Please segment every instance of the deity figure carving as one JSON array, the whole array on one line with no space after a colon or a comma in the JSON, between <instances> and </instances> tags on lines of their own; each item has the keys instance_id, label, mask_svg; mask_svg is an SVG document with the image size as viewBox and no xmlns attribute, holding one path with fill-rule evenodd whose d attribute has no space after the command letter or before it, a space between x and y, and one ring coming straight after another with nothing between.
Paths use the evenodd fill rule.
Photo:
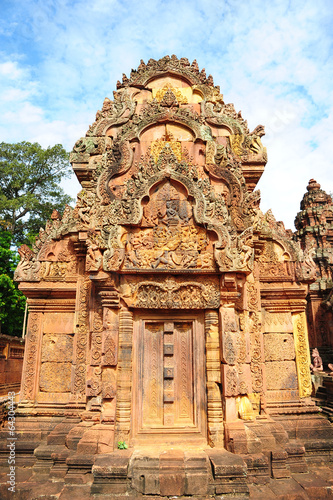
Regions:
<instances>
[{"instance_id":1,"label":"deity figure carving","mask_svg":"<svg viewBox=\"0 0 333 500\"><path fill-rule=\"evenodd\" d=\"M316 348L312 350L311 358L312 356L312 362L310 366L311 369L313 373L323 371L323 366L322 359L317 348Z\"/></svg>"}]
</instances>

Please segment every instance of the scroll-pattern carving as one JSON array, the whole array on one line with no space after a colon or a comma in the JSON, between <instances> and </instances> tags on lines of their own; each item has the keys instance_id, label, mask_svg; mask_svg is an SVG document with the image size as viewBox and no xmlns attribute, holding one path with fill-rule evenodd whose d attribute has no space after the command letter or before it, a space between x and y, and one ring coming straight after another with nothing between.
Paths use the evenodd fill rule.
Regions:
<instances>
[{"instance_id":1,"label":"scroll-pattern carving","mask_svg":"<svg viewBox=\"0 0 333 500\"><path fill-rule=\"evenodd\" d=\"M76 353L74 379L74 393L83 395L86 391L86 365L87 347L89 327L88 320L89 322L89 314L88 303L90 294L91 284L89 277L85 277L80 283L79 300L78 326L76 334Z\"/></svg>"},{"instance_id":2,"label":"scroll-pattern carving","mask_svg":"<svg viewBox=\"0 0 333 500\"><path fill-rule=\"evenodd\" d=\"M22 379L22 388L21 401L32 401L35 394L35 382L39 339L42 318L40 314L32 312L29 318L28 330L26 338L25 357L25 364Z\"/></svg>"},{"instance_id":3,"label":"scroll-pattern carving","mask_svg":"<svg viewBox=\"0 0 333 500\"><path fill-rule=\"evenodd\" d=\"M227 365L223 367L225 374L224 380L225 384L226 385L224 389L226 397L227 396L237 396L239 393L239 384L238 375L236 367L232 366L227 366Z\"/></svg>"},{"instance_id":4,"label":"scroll-pattern carving","mask_svg":"<svg viewBox=\"0 0 333 500\"><path fill-rule=\"evenodd\" d=\"M91 355L90 364L93 366L98 366L101 364L102 346L102 339L103 323L102 318L103 312L102 310L100 298L97 296L95 300L95 304L93 316L93 328L91 336L91 352L90 350Z\"/></svg>"},{"instance_id":5,"label":"scroll-pattern carving","mask_svg":"<svg viewBox=\"0 0 333 500\"><path fill-rule=\"evenodd\" d=\"M93 368L91 366L88 371L89 375L88 374L87 385L87 396L93 397L98 396L101 392L102 387L101 380L102 371L100 367L98 366L97 366Z\"/></svg>"},{"instance_id":6,"label":"scroll-pattern carving","mask_svg":"<svg viewBox=\"0 0 333 500\"><path fill-rule=\"evenodd\" d=\"M247 293L247 302L248 310L251 311L255 312L259 310L259 296L258 283L254 282L252 277L251 282L249 279L246 283Z\"/></svg>"},{"instance_id":7,"label":"scroll-pattern carving","mask_svg":"<svg viewBox=\"0 0 333 500\"><path fill-rule=\"evenodd\" d=\"M310 366L311 362L310 353L307 336L307 326L305 312L297 314L294 314L292 318L294 330L294 337L296 357L297 372L298 376L299 388L300 397L306 397L311 395L312 389Z\"/></svg>"},{"instance_id":8,"label":"scroll-pattern carving","mask_svg":"<svg viewBox=\"0 0 333 500\"><path fill-rule=\"evenodd\" d=\"M260 316L259 312L251 312L250 315L250 327L251 349L251 364L252 386L254 392L262 392L263 387L262 370L262 340Z\"/></svg>"}]
</instances>

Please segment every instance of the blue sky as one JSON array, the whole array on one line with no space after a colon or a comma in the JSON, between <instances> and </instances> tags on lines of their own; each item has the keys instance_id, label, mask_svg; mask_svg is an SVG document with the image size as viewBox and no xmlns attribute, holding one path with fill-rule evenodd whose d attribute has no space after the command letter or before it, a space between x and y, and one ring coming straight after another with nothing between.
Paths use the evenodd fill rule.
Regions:
<instances>
[{"instance_id":1,"label":"blue sky","mask_svg":"<svg viewBox=\"0 0 333 500\"><path fill-rule=\"evenodd\" d=\"M261 191L263 212L271 208L276 218L285 222L286 227L293 229L293 221L310 178L315 178L327 192L333 192L332 158L333 130L333 65L332 61L333 25L333 0L285 0L265 2L261 0L158 0L127 0L0 0L0 141L10 142L27 141L38 142L44 147L58 143L71 150L76 140L85 134L106 96L111 98L117 80L139 65L140 60L157 59L167 54L197 60L200 68L213 75L215 84L220 86L226 102L232 102L248 121L251 130L259 124L265 125L266 134L262 141L268 150L268 164L258 187ZM74 177L70 183L66 182L65 190L74 197L79 190L79 185Z\"/></svg>"}]
</instances>

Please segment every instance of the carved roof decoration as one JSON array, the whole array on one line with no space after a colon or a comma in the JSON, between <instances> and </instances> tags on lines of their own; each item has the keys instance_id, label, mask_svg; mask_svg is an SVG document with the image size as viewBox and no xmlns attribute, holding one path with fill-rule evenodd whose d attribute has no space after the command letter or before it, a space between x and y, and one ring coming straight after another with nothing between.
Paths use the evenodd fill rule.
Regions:
<instances>
[{"instance_id":1,"label":"carved roof decoration","mask_svg":"<svg viewBox=\"0 0 333 500\"><path fill-rule=\"evenodd\" d=\"M22 263L17 275L22 281L28 273L32 280L65 279L70 281L75 273L75 256L86 255L85 271L134 273L143 272L236 272L248 275L253 269L255 256L254 249L263 251L263 259L271 258L275 251L283 275L291 279L297 271L289 262L302 262L302 253L298 245L291 241L291 235L268 213L264 216L259 209L260 193L254 190L267 162L267 153L261 141L265 129L261 124L251 132L240 112L236 112L233 104L226 104L211 76L207 78L204 70L200 71L195 60L191 65L187 59L167 56L157 61L144 62L118 85L112 100L105 98L102 108L85 136L76 142L70 157L73 168L82 186L75 209L67 207L62 218L57 213L40 233L32 251L26 248L21 249ZM270 246L270 241L275 241L275 247ZM264 275L268 270L263 263Z\"/></svg>"},{"instance_id":2,"label":"carved roof decoration","mask_svg":"<svg viewBox=\"0 0 333 500\"><path fill-rule=\"evenodd\" d=\"M165 75L166 73L180 75L188 81L192 85L198 85L203 84L214 88L213 78L210 74L207 79L205 69L200 71L196 60L194 60L191 65L187 58L178 59L175 55L170 56L166 56L157 61L151 58L146 65L142 59L137 70L132 70L129 78L123 73L122 83L117 82L117 89L128 87L135 87L142 88L152 79L157 77L155 76ZM215 87L219 91L219 87Z\"/></svg>"},{"instance_id":3,"label":"carved roof decoration","mask_svg":"<svg viewBox=\"0 0 333 500\"><path fill-rule=\"evenodd\" d=\"M315 179L310 179L309 183L307 187L307 191L304 195L300 206L301 210L306 210L311 208L318 207L321 209L331 207L333 207L332 197L323 190L322 191L321 186ZM297 215L295 222L299 223L298 221L300 214Z\"/></svg>"}]
</instances>

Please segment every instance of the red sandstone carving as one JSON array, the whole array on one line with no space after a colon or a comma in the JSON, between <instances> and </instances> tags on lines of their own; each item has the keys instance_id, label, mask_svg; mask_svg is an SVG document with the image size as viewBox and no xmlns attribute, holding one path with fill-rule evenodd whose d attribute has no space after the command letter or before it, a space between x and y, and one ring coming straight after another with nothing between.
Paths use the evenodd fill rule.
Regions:
<instances>
[{"instance_id":1,"label":"red sandstone carving","mask_svg":"<svg viewBox=\"0 0 333 500\"><path fill-rule=\"evenodd\" d=\"M29 405L34 405L34 415L49 415L52 407L58 417L76 421L66 433L68 442L79 453L66 460L71 471L84 460L84 454L106 450L119 467L119 485L127 479L127 469L113 450L123 440L133 449L147 444L212 447L244 453L268 451L289 440L285 434L281 442L274 417L308 414L315 411L307 398L311 393L310 362L305 316L307 288L314 278L313 250L300 247L269 211L265 215L259 210L260 193L254 190L268 158L261 141L265 129L259 125L251 134L246 122L231 104L225 104L218 87L193 63L174 57L143 63L117 86L113 101L106 99L84 138L77 141L71 154L73 168L82 186L75 209L67 207L61 219L56 213L39 236L32 251L22 248L16 276L29 301L30 310L21 403L22 414L29 414ZM132 483L137 490L153 494L168 490L165 470L144 486L136 471L141 467L135 462ZM209 457L215 468L214 492L229 492L220 464L221 454ZM195 473L182 454L183 474L177 481L177 494L183 494L185 479ZM282 452L279 465L285 472L287 451ZM291 416L288 429L296 425ZM207 467L200 454L200 467ZM96 477L104 472L97 467Z\"/></svg>"}]
</instances>

